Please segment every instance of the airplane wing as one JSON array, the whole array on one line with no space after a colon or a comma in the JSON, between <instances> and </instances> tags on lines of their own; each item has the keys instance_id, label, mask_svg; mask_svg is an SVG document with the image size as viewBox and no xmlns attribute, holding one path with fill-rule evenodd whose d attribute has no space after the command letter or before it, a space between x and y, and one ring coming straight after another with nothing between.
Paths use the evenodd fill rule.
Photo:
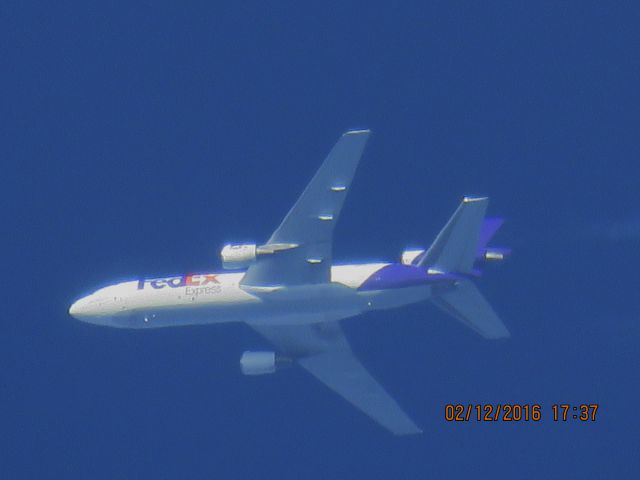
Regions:
<instances>
[{"instance_id":1,"label":"airplane wing","mask_svg":"<svg viewBox=\"0 0 640 480\"><path fill-rule=\"evenodd\" d=\"M340 138L300 197L265 245L259 247L264 251L273 251L273 253L259 256L254 264L250 266L241 283L248 286L284 286L323 283L329 282L332 259L332 238L335 225L338 219L346 196L369 135L369 130L346 131Z\"/></svg>"},{"instance_id":2,"label":"airplane wing","mask_svg":"<svg viewBox=\"0 0 640 480\"><path fill-rule=\"evenodd\" d=\"M355 357L337 320L319 323L310 323L298 325L276 325L250 324L250 326L281 350L285 354L297 359L298 364L335 392L378 423L396 435L416 434L422 432L394 400Z\"/></svg>"}]
</instances>

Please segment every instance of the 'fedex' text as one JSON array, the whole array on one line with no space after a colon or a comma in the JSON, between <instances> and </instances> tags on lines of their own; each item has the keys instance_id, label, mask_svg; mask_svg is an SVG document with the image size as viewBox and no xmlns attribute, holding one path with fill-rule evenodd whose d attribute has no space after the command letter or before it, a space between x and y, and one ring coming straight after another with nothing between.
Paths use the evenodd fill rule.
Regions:
<instances>
[{"instance_id":1,"label":"'fedex' text","mask_svg":"<svg viewBox=\"0 0 640 480\"><path fill-rule=\"evenodd\" d=\"M161 289L167 286L171 288L203 286L210 284L219 284L215 274L191 274L187 275L156 279L140 279L138 282L138 290L144 289L146 285L150 285L153 289Z\"/></svg>"}]
</instances>

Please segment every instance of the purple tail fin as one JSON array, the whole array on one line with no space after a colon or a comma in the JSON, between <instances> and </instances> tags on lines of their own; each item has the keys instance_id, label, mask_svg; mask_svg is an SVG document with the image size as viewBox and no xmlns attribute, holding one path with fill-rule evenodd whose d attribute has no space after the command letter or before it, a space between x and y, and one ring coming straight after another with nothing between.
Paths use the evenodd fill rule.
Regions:
<instances>
[{"instance_id":1,"label":"purple tail fin","mask_svg":"<svg viewBox=\"0 0 640 480\"><path fill-rule=\"evenodd\" d=\"M489 243L498 230L504 223L505 219L501 217L487 217L484 220L481 230L477 247L477 260L502 260L511 254L511 249L503 247L488 247Z\"/></svg>"},{"instance_id":2,"label":"purple tail fin","mask_svg":"<svg viewBox=\"0 0 640 480\"><path fill-rule=\"evenodd\" d=\"M501 217L485 217L481 230L478 242L477 249L478 254L482 253L492 238L503 224L505 219Z\"/></svg>"}]
</instances>

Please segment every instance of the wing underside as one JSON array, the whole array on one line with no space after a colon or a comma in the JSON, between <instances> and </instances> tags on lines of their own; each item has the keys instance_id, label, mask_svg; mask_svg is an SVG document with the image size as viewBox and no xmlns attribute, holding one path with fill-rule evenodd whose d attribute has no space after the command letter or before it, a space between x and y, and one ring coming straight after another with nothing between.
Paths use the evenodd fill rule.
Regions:
<instances>
[{"instance_id":1,"label":"wing underside","mask_svg":"<svg viewBox=\"0 0 640 480\"><path fill-rule=\"evenodd\" d=\"M261 255L249 269L242 281L243 286L286 286L323 283L329 282L332 257L332 241L334 229L370 132L366 130L345 132L336 144L288 214L263 247L267 250L273 245L287 245L291 247L277 251L270 255Z\"/></svg>"},{"instance_id":2,"label":"wing underside","mask_svg":"<svg viewBox=\"0 0 640 480\"><path fill-rule=\"evenodd\" d=\"M286 354L296 359L299 365L331 389L382 426L397 435L421 433L420 429L407 415L396 402L364 367L354 355L338 322L333 321L300 325L266 325L250 324L250 326Z\"/></svg>"},{"instance_id":3,"label":"wing underside","mask_svg":"<svg viewBox=\"0 0 640 480\"><path fill-rule=\"evenodd\" d=\"M273 250L272 254L260 255L249 268L241 283L244 287L265 288L329 283L332 260L332 242L334 229L370 132L366 130L348 131L341 137L295 204L264 246L263 251ZM327 386L388 430L399 435L421 432L396 402L359 362L353 353L338 321L359 312L341 312L337 314L316 314L314 319L305 318L305 322L275 325L249 322L250 326L277 347L282 353L295 359L299 365Z\"/></svg>"}]
</instances>

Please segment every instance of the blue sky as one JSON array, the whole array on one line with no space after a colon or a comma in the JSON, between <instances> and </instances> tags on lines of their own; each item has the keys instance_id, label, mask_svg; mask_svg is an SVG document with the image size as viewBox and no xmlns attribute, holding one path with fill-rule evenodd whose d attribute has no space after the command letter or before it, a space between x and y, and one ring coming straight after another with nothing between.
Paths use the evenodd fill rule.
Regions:
<instances>
[{"instance_id":1,"label":"blue sky","mask_svg":"<svg viewBox=\"0 0 640 480\"><path fill-rule=\"evenodd\" d=\"M271 478L471 477L518 478L629 478L640 473L638 404L640 351L638 152L640 56L639 9L632 3L558 2L324 2L315 4L247 2L62 2L13 2L0 7L2 126L0 130L4 271L0 350L0 469L7 478ZM491 196L491 212L509 218L496 240L515 249L507 264L489 269L480 286L514 334L510 342L486 342L427 304L367 315L344 324L355 351L426 432L421 437L393 438L298 369L256 379L240 376L237 362L243 350L267 345L241 325L138 332L111 330L78 323L65 313L71 300L114 279L218 268L218 250L226 241L266 240L343 130L363 126L374 130L334 238L336 259L396 259L405 245L428 245L465 193ZM536 424L448 424L442 418L446 402L543 403L547 418ZM599 419L591 425L550 421L551 403L600 403Z\"/></svg>"}]
</instances>

